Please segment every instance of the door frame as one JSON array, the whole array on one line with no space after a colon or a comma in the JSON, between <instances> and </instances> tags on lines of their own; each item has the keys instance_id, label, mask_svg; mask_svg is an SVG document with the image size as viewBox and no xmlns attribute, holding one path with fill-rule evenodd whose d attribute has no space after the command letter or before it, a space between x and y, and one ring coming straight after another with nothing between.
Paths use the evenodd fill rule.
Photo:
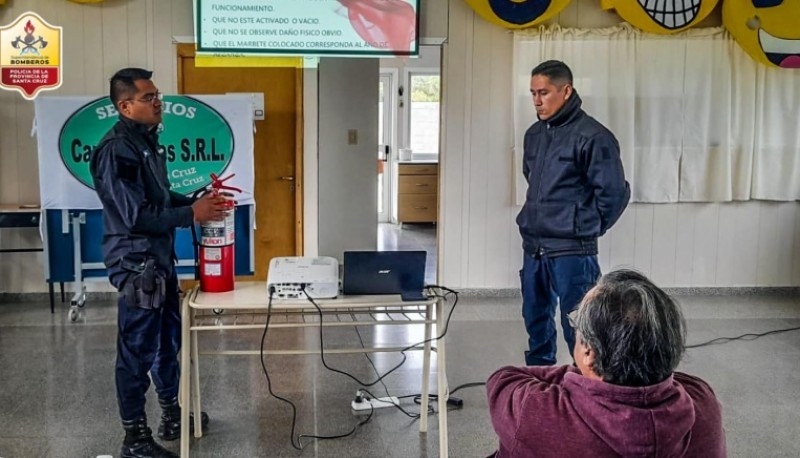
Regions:
<instances>
[{"instance_id":1,"label":"door frame","mask_svg":"<svg viewBox=\"0 0 800 458\"><path fill-rule=\"evenodd\" d=\"M294 178L295 190L295 252L299 257L304 255L304 220L303 216L305 187L303 166L304 118L303 112L304 102L303 95L304 89L303 73L302 68L295 72L296 77L295 82L296 88L295 106L296 110L295 149L295 174ZM176 60L177 92L183 95L182 59L196 58L196 43L176 43ZM254 186L258 186L257 180Z\"/></svg>"},{"instance_id":2,"label":"door frame","mask_svg":"<svg viewBox=\"0 0 800 458\"><path fill-rule=\"evenodd\" d=\"M384 112L378 114L383 118L384 138L379 139L379 148L388 145L389 153L384 164L383 176L384 180L382 191L383 195L379 197L383 205L383 212L378 214L378 222L394 222L394 210L396 202L393 200L395 183L394 172L397 155L397 145L398 117L396 105L397 101L396 97L398 82L398 69L390 69L386 70L380 69L379 80L385 83L388 79L388 86L384 85ZM386 139L387 128L389 133Z\"/></svg>"}]
</instances>

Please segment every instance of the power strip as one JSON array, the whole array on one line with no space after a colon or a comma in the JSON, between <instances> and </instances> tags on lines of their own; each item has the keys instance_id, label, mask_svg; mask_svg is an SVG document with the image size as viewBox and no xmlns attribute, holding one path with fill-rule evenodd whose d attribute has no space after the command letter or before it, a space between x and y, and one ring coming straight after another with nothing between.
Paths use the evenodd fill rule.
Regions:
<instances>
[{"instance_id":1,"label":"power strip","mask_svg":"<svg viewBox=\"0 0 800 458\"><path fill-rule=\"evenodd\" d=\"M392 407L399 405L399 398L392 396L390 397L383 397L375 399L362 399L362 402L351 401L351 406L352 410L359 413L365 411L369 412L373 409Z\"/></svg>"}]
</instances>

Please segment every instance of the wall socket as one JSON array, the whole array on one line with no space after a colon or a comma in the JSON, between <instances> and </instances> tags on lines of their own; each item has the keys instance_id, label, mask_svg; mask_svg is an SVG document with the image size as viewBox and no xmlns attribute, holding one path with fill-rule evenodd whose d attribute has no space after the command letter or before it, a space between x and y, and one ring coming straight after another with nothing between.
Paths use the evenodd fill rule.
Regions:
<instances>
[{"instance_id":1,"label":"wall socket","mask_svg":"<svg viewBox=\"0 0 800 458\"><path fill-rule=\"evenodd\" d=\"M348 143L348 145L357 145L358 143L358 139L357 130L355 129L349 129L347 133Z\"/></svg>"}]
</instances>

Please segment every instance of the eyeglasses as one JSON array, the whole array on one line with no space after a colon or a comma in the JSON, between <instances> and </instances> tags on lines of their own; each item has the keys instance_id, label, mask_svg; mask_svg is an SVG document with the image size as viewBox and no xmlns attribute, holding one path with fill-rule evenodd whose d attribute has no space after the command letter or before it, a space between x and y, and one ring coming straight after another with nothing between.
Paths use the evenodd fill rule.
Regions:
<instances>
[{"instance_id":1,"label":"eyeglasses","mask_svg":"<svg viewBox=\"0 0 800 458\"><path fill-rule=\"evenodd\" d=\"M578 328L577 327L578 310L576 309L571 312L567 314L568 321L570 326L574 329Z\"/></svg>"},{"instance_id":2,"label":"eyeglasses","mask_svg":"<svg viewBox=\"0 0 800 458\"><path fill-rule=\"evenodd\" d=\"M148 94L143 97L140 99L129 99L132 101L136 101L149 104L153 104L156 100L160 100L159 101L163 100L163 95L160 91L156 91L158 92Z\"/></svg>"}]
</instances>

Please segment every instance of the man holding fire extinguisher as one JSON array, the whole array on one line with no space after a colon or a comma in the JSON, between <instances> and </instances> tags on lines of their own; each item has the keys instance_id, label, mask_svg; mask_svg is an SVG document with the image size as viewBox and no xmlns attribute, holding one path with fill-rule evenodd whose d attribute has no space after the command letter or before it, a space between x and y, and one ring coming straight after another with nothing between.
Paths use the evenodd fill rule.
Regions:
<instances>
[{"instance_id":1,"label":"man holding fire extinguisher","mask_svg":"<svg viewBox=\"0 0 800 458\"><path fill-rule=\"evenodd\" d=\"M119 120L100 142L92 155L91 171L97 193L103 205L104 231L102 246L110 281L119 291L116 378L117 399L125 434L120 457L178 457L154 441L145 414L145 396L150 384L150 372L163 412L157 435L165 441L180 438L180 408L177 401L180 371L178 360L180 337L179 290L174 264L174 239L176 227L188 227L195 222L222 221L227 213L226 198L210 193L196 200L170 191L165 157L159 150L157 130L162 120L161 94L151 80L152 72L136 68L126 68L117 72L110 80L110 99L119 113ZM202 412L202 426L207 424L208 416Z\"/></svg>"}]
</instances>

